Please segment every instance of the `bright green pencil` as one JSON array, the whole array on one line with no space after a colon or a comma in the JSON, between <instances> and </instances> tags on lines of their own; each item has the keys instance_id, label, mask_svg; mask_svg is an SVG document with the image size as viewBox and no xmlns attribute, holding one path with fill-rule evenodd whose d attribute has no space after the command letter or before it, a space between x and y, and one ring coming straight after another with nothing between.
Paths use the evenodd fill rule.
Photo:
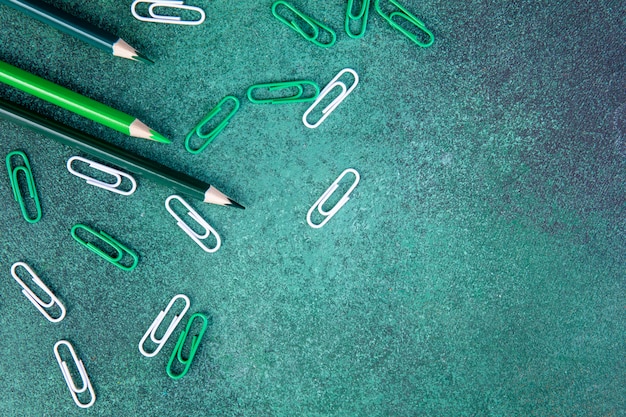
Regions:
<instances>
[{"instance_id":1,"label":"bright green pencil","mask_svg":"<svg viewBox=\"0 0 626 417\"><path fill-rule=\"evenodd\" d=\"M6 63L0 60L0 81L85 117L130 136L152 140L163 143L170 143L170 140L150 128L138 119L127 114L72 91Z\"/></svg>"}]
</instances>

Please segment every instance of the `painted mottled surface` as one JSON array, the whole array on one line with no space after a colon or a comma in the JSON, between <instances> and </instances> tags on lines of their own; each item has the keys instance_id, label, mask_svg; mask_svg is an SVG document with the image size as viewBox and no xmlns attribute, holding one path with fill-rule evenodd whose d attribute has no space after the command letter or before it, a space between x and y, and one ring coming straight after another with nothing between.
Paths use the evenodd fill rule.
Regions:
<instances>
[{"instance_id":1,"label":"painted mottled surface","mask_svg":"<svg viewBox=\"0 0 626 417\"><path fill-rule=\"evenodd\" d=\"M344 1L293 2L337 31L337 44L326 50L311 45L271 17L269 1L198 1L208 20L198 28L136 22L125 1L51 1L51 3L114 32L157 62L150 66L112 57L3 6L0 10L0 58L135 116L173 140L171 146L131 139L2 85L0 96L208 181L247 207L243 211L189 202L222 235L222 246L216 254L205 254L177 226L162 204L173 191L141 179L133 197L118 196L86 185L64 169L73 150L0 120L0 152L23 149L31 160L45 215L33 226L23 221L9 188L6 172L0 175L0 290L1 416L83 415L72 402L51 349L57 339L70 339L84 361L99 398L89 415L125 416L625 416L625 161L626 121L624 4L614 1L529 2L459 1L403 1L435 34L435 44L424 50L409 42L372 11L364 38L352 41L343 31ZM178 331L156 358L141 357L136 345L155 316L178 292L190 296L191 312L204 311L212 321L187 377L171 381L164 371ZM306 129L300 120L308 104L253 105L244 96L250 84L306 78L324 86L341 68L354 68L361 78L358 87L317 130ZM119 270L75 244L68 231L77 222L107 231L140 254L139 266L131 273ZM22 295L9 273L11 263L26 260L67 305L67 317L59 324L48 323ZM202 154L192 156L183 147L184 135L220 100L231 93L243 102L232 122ZM352 166L362 177L350 200L324 228L314 231L304 221L308 208L341 172Z\"/></svg>"}]
</instances>

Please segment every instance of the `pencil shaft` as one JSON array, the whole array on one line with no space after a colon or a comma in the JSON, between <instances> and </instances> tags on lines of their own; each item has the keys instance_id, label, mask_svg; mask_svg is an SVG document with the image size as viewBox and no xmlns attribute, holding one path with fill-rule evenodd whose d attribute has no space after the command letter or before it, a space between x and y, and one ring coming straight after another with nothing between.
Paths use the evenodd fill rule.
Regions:
<instances>
[{"instance_id":1,"label":"pencil shaft","mask_svg":"<svg viewBox=\"0 0 626 417\"><path fill-rule=\"evenodd\" d=\"M57 105L123 133L127 135L131 135L130 126L136 119L129 115L51 82L40 77L34 75L4 62L0 61L0 82L7 84Z\"/></svg>"},{"instance_id":2,"label":"pencil shaft","mask_svg":"<svg viewBox=\"0 0 626 417\"><path fill-rule=\"evenodd\" d=\"M210 187L210 185L195 178L133 153L102 140L60 123L46 118L7 101L0 99L0 117L31 129L48 137L60 143L84 152L93 156L163 185L174 189L180 193L204 201L206 192Z\"/></svg>"},{"instance_id":3,"label":"pencil shaft","mask_svg":"<svg viewBox=\"0 0 626 417\"><path fill-rule=\"evenodd\" d=\"M113 46L119 39L119 38L83 20L77 18L63 11L37 0L0 0L0 4L5 4L61 31L75 37L109 53L113 53Z\"/></svg>"}]
</instances>

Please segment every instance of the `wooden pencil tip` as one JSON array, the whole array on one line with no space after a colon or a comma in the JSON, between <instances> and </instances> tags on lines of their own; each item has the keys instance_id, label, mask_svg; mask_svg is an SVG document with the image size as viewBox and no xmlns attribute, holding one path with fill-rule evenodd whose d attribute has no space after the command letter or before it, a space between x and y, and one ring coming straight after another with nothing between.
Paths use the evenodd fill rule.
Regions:
<instances>
[{"instance_id":1,"label":"wooden pencil tip","mask_svg":"<svg viewBox=\"0 0 626 417\"><path fill-rule=\"evenodd\" d=\"M133 137L141 138L169 144L171 141L151 128L149 127L138 119L135 119L129 126L129 135Z\"/></svg>"},{"instance_id":2,"label":"wooden pencil tip","mask_svg":"<svg viewBox=\"0 0 626 417\"><path fill-rule=\"evenodd\" d=\"M209 187L205 192L205 197L203 201L207 203L237 208L242 209L246 209L242 205L236 202L224 194L213 186L209 186Z\"/></svg>"},{"instance_id":3,"label":"wooden pencil tip","mask_svg":"<svg viewBox=\"0 0 626 417\"><path fill-rule=\"evenodd\" d=\"M113 55L116 56L141 62L154 64L154 62L139 52L133 47L127 43L122 39L118 39L112 46L113 51Z\"/></svg>"}]
</instances>

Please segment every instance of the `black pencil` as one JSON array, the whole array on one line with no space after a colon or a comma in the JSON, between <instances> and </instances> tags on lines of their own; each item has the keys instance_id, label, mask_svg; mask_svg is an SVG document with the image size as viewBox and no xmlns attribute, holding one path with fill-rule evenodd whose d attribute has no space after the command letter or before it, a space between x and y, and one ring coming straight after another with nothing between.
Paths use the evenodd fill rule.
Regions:
<instances>
[{"instance_id":1,"label":"black pencil","mask_svg":"<svg viewBox=\"0 0 626 417\"><path fill-rule=\"evenodd\" d=\"M38 0L0 0L0 4L4 4L24 13L59 30L86 42L115 56L145 62L154 63L149 59L141 54L134 48L120 38L101 29L87 22L49 5Z\"/></svg>"},{"instance_id":2,"label":"black pencil","mask_svg":"<svg viewBox=\"0 0 626 417\"><path fill-rule=\"evenodd\" d=\"M0 98L0 117L35 131L53 139L58 142L89 154L111 164L124 168L129 171L174 189L180 193L200 200L207 203L244 209L243 206L231 199L214 187L189 175L176 171L159 163L140 156L71 127L49 119Z\"/></svg>"}]
</instances>

